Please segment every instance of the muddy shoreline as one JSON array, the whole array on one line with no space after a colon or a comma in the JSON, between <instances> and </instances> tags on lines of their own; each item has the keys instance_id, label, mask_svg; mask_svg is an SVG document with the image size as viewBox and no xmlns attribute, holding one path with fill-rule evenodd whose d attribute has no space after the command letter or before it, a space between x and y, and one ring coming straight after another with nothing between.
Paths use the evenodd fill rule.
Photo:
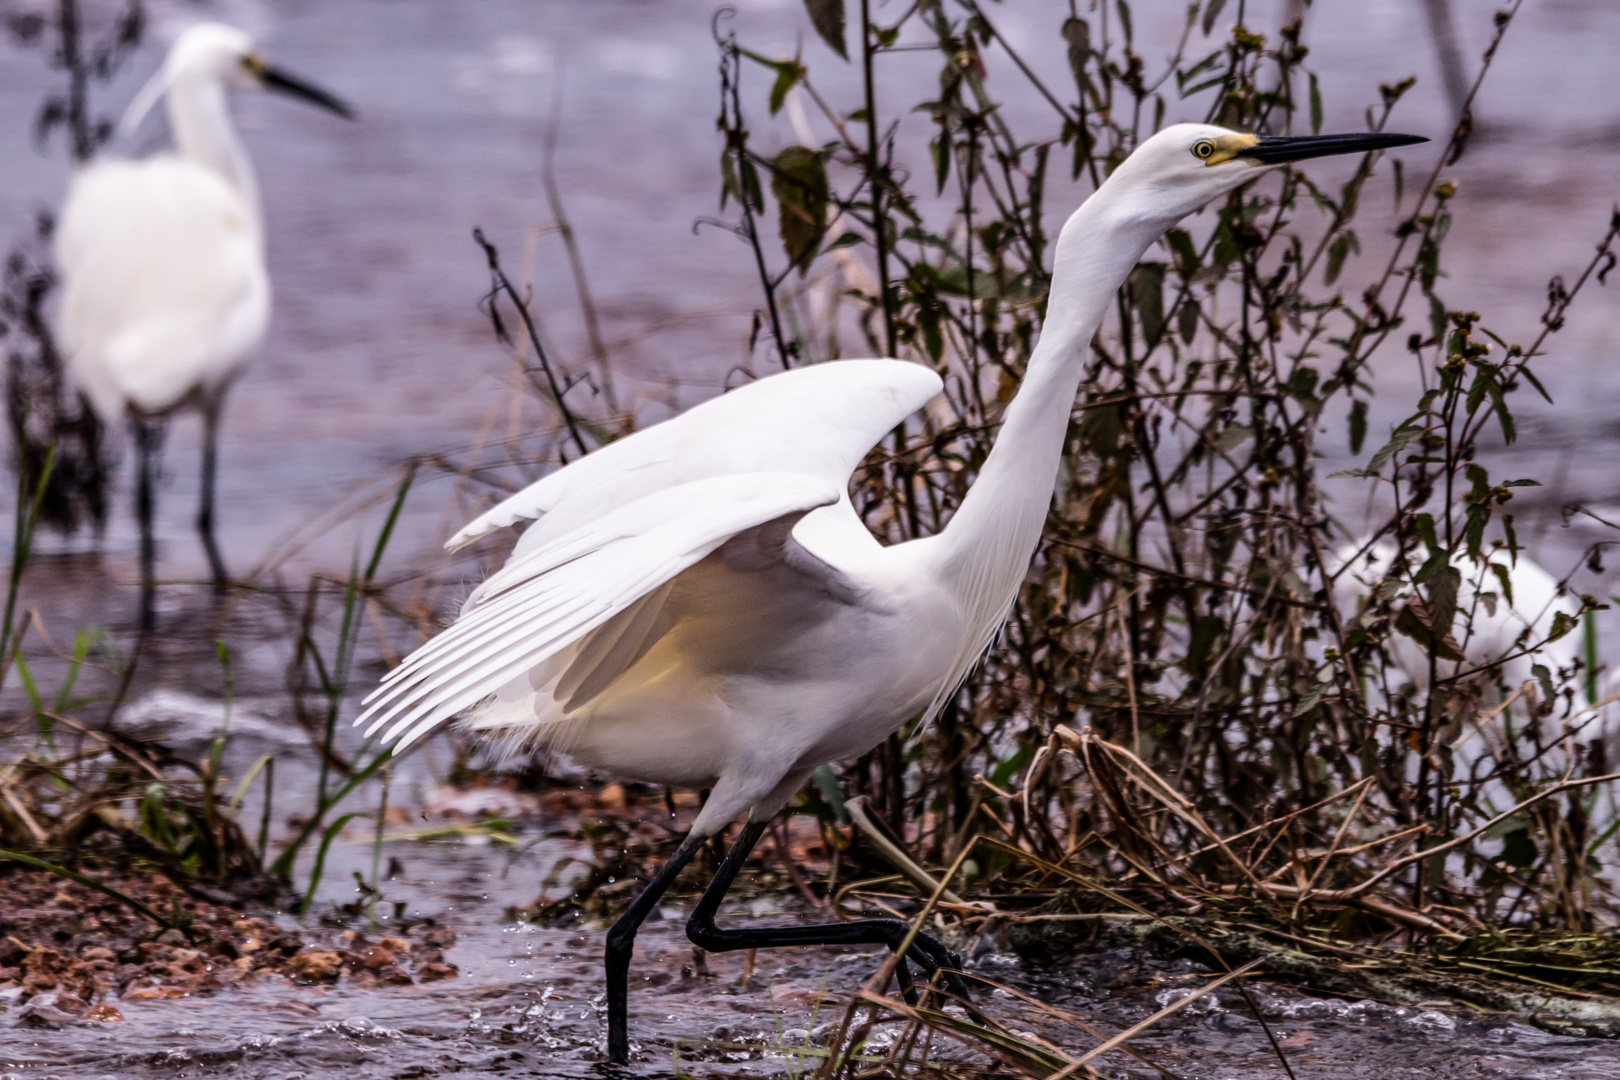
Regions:
<instances>
[{"instance_id":1,"label":"muddy shoreline","mask_svg":"<svg viewBox=\"0 0 1620 1080\"><path fill-rule=\"evenodd\" d=\"M434 839L396 839L385 845L390 865L374 928L367 925L366 894L354 890L347 911L329 895L301 924L254 881L232 891L190 888L86 858L79 867L165 914L182 928L166 930L114 900L37 870L0 867L0 887L8 896L0 931L0 1076L103 1077L420 1077L452 1075L560 1077L601 1075L601 929L663 846L661 795L610 786L604 790L558 789L533 798L515 823L478 810L438 821ZM632 1032L639 1051L624 1076L803 1076L880 959L875 949L788 949L747 955L701 955L683 937L684 913L695 899L699 873L658 909L640 935L632 977ZM1249 983L1250 994L1300 1077L1608 1077L1620 1070L1620 1043L1610 1026L1526 1004L1516 1010L1423 995L1421 978L1371 996L1345 972L1316 986L1272 943L1266 971ZM1146 920L1029 923L959 941L968 970L1000 989L981 989L977 1003L1007 1028L1075 1055L1207 984L1219 971ZM1107 1077L1264 1077L1285 1075L1249 1003L1229 987L1198 999L1167 1021L1097 1063ZM769 844L725 918L734 924L804 923L828 917L797 889ZM944 1075L980 1075L986 1058L966 1047L936 1037L929 1058ZM912 912L916 901L887 888L847 903L845 915ZM789 848L818 887L828 867L796 832ZM877 1024L864 1049L877 1060L901 1030L898 1022ZM464 804L512 811L512 796L473 789ZM468 827L496 819L516 844ZM1218 943L1230 962L1255 945L1234 939ZM1512 1004L1511 988L1498 981L1499 1004ZM545 908L550 922L524 920ZM603 845L603 829L625 843Z\"/></svg>"}]
</instances>

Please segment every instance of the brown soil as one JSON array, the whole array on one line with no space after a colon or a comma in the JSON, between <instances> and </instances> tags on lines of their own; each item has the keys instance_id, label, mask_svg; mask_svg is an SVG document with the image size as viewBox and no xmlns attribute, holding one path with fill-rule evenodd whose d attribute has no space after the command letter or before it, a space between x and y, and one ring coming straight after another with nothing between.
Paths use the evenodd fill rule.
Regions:
<instances>
[{"instance_id":1,"label":"brown soil","mask_svg":"<svg viewBox=\"0 0 1620 1080\"><path fill-rule=\"evenodd\" d=\"M282 916L258 902L237 899L211 889L209 898L183 889L163 875L98 870L96 877L165 915L179 928L166 928L111 897L47 872L0 863L0 996L21 1003L20 1020L37 1025L122 1020L116 1001L173 999L208 994L273 978L308 984L351 980L358 986L423 984L455 976L458 969L444 959L444 950L455 943L454 930L426 921L412 925L399 936L370 936L350 929L286 927Z\"/></svg>"}]
</instances>

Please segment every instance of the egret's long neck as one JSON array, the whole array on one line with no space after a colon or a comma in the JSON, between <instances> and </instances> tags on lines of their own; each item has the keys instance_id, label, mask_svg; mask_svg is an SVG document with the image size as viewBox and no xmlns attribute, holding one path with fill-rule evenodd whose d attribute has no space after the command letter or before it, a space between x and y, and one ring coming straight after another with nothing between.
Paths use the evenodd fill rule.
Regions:
<instances>
[{"instance_id":1,"label":"egret's long neck","mask_svg":"<svg viewBox=\"0 0 1620 1080\"><path fill-rule=\"evenodd\" d=\"M225 90L219 79L183 73L171 83L166 94L167 112L176 143L181 155L216 171L240 193L252 217L251 226L257 235L262 235L259 193L251 162L231 123Z\"/></svg>"},{"instance_id":2,"label":"egret's long neck","mask_svg":"<svg viewBox=\"0 0 1620 1080\"><path fill-rule=\"evenodd\" d=\"M1015 598L1037 544L1052 500L1069 422L1090 343L1118 289L1146 250L1167 228L1168 222L1131 213L1109 184L1104 186L1076 211L1062 229L1056 250L1050 298L1042 333L1017 394L1007 406L1001 431L973 486L939 539L945 583L960 594L975 642L967 646L975 657L989 642Z\"/></svg>"}]
</instances>

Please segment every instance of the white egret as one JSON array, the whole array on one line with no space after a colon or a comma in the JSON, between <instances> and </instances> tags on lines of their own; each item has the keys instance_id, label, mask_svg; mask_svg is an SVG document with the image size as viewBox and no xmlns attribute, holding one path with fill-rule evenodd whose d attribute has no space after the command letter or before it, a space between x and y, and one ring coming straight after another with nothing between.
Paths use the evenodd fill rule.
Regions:
<instances>
[{"instance_id":1,"label":"white egret","mask_svg":"<svg viewBox=\"0 0 1620 1080\"><path fill-rule=\"evenodd\" d=\"M1548 572L1522 553L1514 560L1504 551L1489 552L1486 562L1477 565L1461 550L1451 560L1462 576L1456 609L1468 621L1457 633L1463 661L1441 661L1441 675L1501 661L1500 677L1513 690L1532 678L1534 665L1545 665L1556 681L1560 671L1572 673L1580 657L1577 635L1570 634L1548 642L1557 615L1578 620L1582 604ZM1340 566L1332 584L1337 605L1350 616L1357 612L1371 590L1387 579L1398 555L1395 545L1387 540L1343 546L1334 555ZM1397 633L1390 637L1390 659L1397 670L1421 693L1427 689L1430 671L1428 650L1409 637ZM1408 575L1416 573L1423 560L1419 554L1411 554ZM1507 580L1505 586L1492 565L1499 567Z\"/></svg>"},{"instance_id":2,"label":"white egret","mask_svg":"<svg viewBox=\"0 0 1620 1080\"><path fill-rule=\"evenodd\" d=\"M1070 218L1058 239L1046 323L993 449L954 517L939 535L884 548L863 526L846 491L853 469L884 434L941 390L940 376L920 365L887 359L833 361L767 377L589 454L504 501L453 536L452 550L520 520L535 519L506 563L469 597L457 622L390 672L358 721L402 748L463 710L470 730L502 740L511 754L549 747L597 769L658 784L711 788L688 837L607 934L608 1055L620 1063L628 1057L626 979L636 929L700 844L745 811L749 819L687 923L690 939L709 951L820 943L900 944L908 925L891 919L789 928L726 930L714 924L716 909L766 825L818 765L865 753L909 719L937 711L994 637L1014 602L1043 529L1090 340L1136 261L1177 221L1271 166L1308 157L1367 151L1423 141L1391 133L1298 138L1253 135L1183 123L1147 139ZM956 967L956 959L931 936L918 935L907 956L927 971Z\"/></svg>"},{"instance_id":3,"label":"white egret","mask_svg":"<svg viewBox=\"0 0 1620 1080\"><path fill-rule=\"evenodd\" d=\"M164 419L185 408L200 410L204 426L200 505L196 524L208 557L216 592L223 591L227 573L213 533L213 504L219 418L225 394L266 332L270 302L260 198L251 163L231 124L226 97L228 89L257 87L289 94L349 118L349 107L328 93L267 65L245 33L230 26L206 22L187 29L175 40L160 71L136 94L119 127L130 135L160 98L165 99L176 151L136 161L104 155L74 176L57 226L56 251L64 282L58 329L70 372L104 423L130 420L138 457L137 512L141 523L142 628L150 628L154 618L153 484Z\"/></svg>"},{"instance_id":4,"label":"white egret","mask_svg":"<svg viewBox=\"0 0 1620 1080\"><path fill-rule=\"evenodd\" d=\"M1510 692L1535 681L1535 666L1544 666L1555 687L1575 675L1583 658L1579 635L1572 631L1555 640L1548 640L1560 615L1573 623L1581 617L1582 603L1551 574L1523 553L1512 560L1505 550L1489 551L1485 564L1475 564L1464 551L1451 558L1462 577L1457 598L1458 624L1452 632L1462 659L1437 661L1440 677L1496 665L1473 677L1485 682L1488 701L1498 679ZM1516 803L1521 796L1501 772L1517 770L1509 754L1511 741L1526 738L1549 745L1536 755L1549 776L1572 766L1567 752L1576 734L1582 743L1598 740L1612 753L1620 736L1613 712L1597 708L1602 702L1592 702L1557 722L1557 735L1543 735L1533 709L1527 722L1504 712L1449 730L1444 737L1450 749L1447 780L1470 784L1469 796L1483 811L1494 814ZM1334 601L1347 617L1359 611L1372 591L1390 579L1399 552L1391 541L1343 545L1334 554L1340 568L1333 579ZM1407 636L1397 633L1388 636L1387 645L1395 685L1407 681L1421 697L1431 684L1429 650ZM1605 673L1593 685L1604 698L1614 686L1613 673ZM1423 562L1421 554L1408 552L1407 582ZM1410 762L1411 778L1417 775L1418 763Z\"/></svg>"}]
</instances>

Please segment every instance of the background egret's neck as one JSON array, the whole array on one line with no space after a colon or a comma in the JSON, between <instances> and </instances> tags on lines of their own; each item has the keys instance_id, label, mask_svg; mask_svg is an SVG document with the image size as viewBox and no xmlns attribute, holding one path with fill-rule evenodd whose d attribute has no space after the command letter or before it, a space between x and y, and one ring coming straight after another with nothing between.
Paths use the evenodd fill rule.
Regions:
<instances>
[{"instance_id":1,"label":"background egret's neck","mask_svg":"<svg viewBox=\"0 0 1620 1080\"><path fill-rule=\"evenodd\" d=\"M240 193L252 216L251 226L260 236L260 202L256 180L250 161L231 124L225 89L217 79L192 75L179 75L169 86L166 97L167 113L180 155L216 171Z\"/></svg>"},{"instance_id":2,"label":"background egret's neck","mask_svg":"<svg viewBox=\"0 0 1620 1080\"><path fill-rule=\"evenodd\" d=\"M1043 329L1017 393L1006 409L1002 427L979 475L940 539L945 582L961 596L975 641L964 643L974 657L988 644L1016 596L1041 533L1053 495L1070 418L1091 341L1121 285L1147 249L1171 224L1160 216L1138 213L1126 202L1142 192L1105 185L1066 222L1057 244L1049 303Z\"/></svg>"}]
</instances>

